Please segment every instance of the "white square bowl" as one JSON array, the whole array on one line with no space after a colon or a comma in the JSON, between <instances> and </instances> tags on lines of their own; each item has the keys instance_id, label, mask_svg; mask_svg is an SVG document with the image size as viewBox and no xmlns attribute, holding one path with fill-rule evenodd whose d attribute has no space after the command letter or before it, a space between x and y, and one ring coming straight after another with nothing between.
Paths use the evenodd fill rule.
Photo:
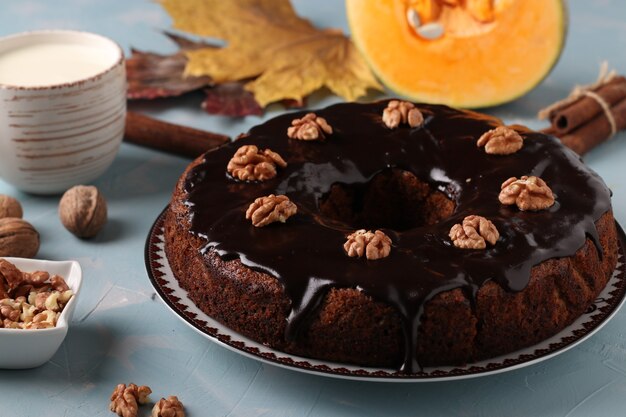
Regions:
<instances>
[{"instance_id":1,"label":"white square bowl","mask_svg":"<svg viewBox=\"0 0 626 417\"><path fill-rule=\"evenodd\" d=\"M42 365L51 359L62 343L68 331L69 325L73 315L82 282L82 272L79 263L75 261L53 261L5 257L5 259L24 272L33 272L39 270L48 272L52 275L56 274L64 278L67 284L75 294L69 301L59 316L56 327L45 329L12 329L0 328L0 369L25 369L37 367Z\"/></svg>"}]
</instances>

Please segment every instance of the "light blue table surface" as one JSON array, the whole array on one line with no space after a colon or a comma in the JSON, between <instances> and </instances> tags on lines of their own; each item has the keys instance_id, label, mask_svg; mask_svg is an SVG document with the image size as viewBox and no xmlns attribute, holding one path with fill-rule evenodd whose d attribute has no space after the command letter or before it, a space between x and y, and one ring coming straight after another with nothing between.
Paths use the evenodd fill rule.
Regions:
<instances>
[{"instance_id":1,"label":"light blue table surface","mask_svg":"<svg viewBox=\"0 0 626 417\"><path fill-rule=\"evenodd\" d=\"M356 382L307 375L250 360L204 339L177 319L155 295L145 272L143 253L145 239L154 219L168 202L173 185L189 160L125 144L111 168L95 183L108 199L110 220L103 232L93 241L80 241L68 233L57 219L57 197L40 197L23 194L0 180L0 192L14 195L24 203L25 217L41 232L42 245L38 258L78 260L84 269L84 285L67 340L49 363L37 369L25 371L0 371L0 416L108 416L108 398L116 383L131 381L152 386L154 398L175 394L185 403L189 416L522 416L626 416L626 310L622 310L603 330L577 347L553 359L523 369L476 379L450 382L406 384ZM512 104L485 110L511 123L520 123L536 128L545 126L534 117L540 108L566 95L574 84L594 81L601 61L606 60L621 73L626 73L626 3L622 0L571 0L568 42L557 68L537 89ZM175 47L158 32L170 25L170 20L157 3L140 0L0 0L0 35L42 28L68 28L92 31L109 36L124 46L170 53ZM283 110L274 106L263 118L251 117L235 119L205 115L199 107L200 93L176 99L132 104L131 108L165 119L234 136ZM614 209L617 220L626 225L626 133L590 153L584 160L602 175L614 192ZM295 1L298 11L321 26L347 28L342 1ZM310 101L310 107L324 106L338 100L318 93Z\"/></svg>"}]
</instances>

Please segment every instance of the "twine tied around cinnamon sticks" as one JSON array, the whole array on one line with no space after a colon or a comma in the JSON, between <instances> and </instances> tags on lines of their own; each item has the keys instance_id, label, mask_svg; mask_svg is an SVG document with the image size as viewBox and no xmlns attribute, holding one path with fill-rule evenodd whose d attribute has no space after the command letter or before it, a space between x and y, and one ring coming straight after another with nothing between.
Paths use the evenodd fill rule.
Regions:
<instances>
[{"instance_id":1,"label":"twine tied around cinnamon sticks","mask_svg":"<svg viewBox=\"0 0 626 417\"><path fill-rule=\"evenodd\" d=\"M620 130L626 128L626 78L619 75L614 71L609 71L607 62L603 61L597 81L588 85L576 86L568 97L541 110L538 115L540 119L550 119L551 127L544 130L545 133L552 134L560 138L563 143L581 155L587 152L594 147L612 137Z\"/></svg>"}]
</instances>

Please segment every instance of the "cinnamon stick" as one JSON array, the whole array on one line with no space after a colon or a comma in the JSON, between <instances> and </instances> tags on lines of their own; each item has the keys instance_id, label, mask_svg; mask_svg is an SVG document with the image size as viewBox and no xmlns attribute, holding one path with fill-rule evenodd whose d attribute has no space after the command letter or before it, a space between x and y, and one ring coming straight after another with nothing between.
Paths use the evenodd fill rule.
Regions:
<instances>
[{"instance_id":1,"label":"cinnamon stick","mask_svg":"<svg viewBox=\"0 0 626 417\"><path fill-rule=\"evenodd\" d=\"M554 131L557 136L560 136L570 132L593 119L604 112L603 108L596 99L585 95L576 101L564 107L554 110L549 116ZM622 76L616 76L605 84L591 90L607 103L609 106L613 106L626 98L626 79Z\"/></svg>"},{"instance_id":2,"label":"cinnamon stick","mask_svg":"<svg viewBox=\"0 0 626 417\"><path fill-rule=\"evenodd\" d=\"M210 150L222 145L230 140L228 136L161 121L142 114L131 111L127 113L126 119L125 136L124 140L128 142L178 155L194 158Z\"/></svg>"},{"instance_id":3,"label":"cinnamon stick","mask_svg":"<svg viewBox=\"0 0 626 417\"><path fill-rule=\"evenodd\" d=\"M572 149L580 155L582 155L611 137L612 132L610 123L604 113L599 113L594 118L563 135L556 134L564 144ZM626 98L625 98L611 108L616 125L617 130L621 130L626 128Z\"/></svg>"},{"instance_id":4,"label":"cinnamon stick","mask_svg":"<svg viewBox=\"0 0 626 417\"><path fill-rule=\"evenodd\" d=\"M609 71L608 63L604 62L601 66L599 77L596 82L583 86L576 86L572 91L569 96L543 109L539 113L540 119L549 118L551 126L542 132L554 135L560 138L563 143L581 155L614 136L617 132L626 128L626 78L617 74L613 71Z\"/></svg>"}]
</instances>

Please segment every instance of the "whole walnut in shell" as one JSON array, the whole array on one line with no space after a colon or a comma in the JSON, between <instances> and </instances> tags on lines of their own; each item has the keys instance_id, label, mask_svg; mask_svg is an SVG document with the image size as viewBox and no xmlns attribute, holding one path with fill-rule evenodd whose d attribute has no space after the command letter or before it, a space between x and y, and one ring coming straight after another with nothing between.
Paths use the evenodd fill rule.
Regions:
<instances>
[{"instance_id":1,"label":"whole walnut in shell","mask_svg":"<svg viewBox=\"0 0 626 417\"><path fill-rule=\"evenodd\" d=\"M102 228L107 220L107 207L105 199L95 186L87 186L79 185L71 188L65 192L60 201L59 206L59 214L62 224L72 233L78 237L83 238L87 238L94 237Z\"/></svg>"},{"instance_id":2,"label":"whole walnut in shell","mask_svg":"<svg viewBox=\"0 0 626 417\"><path fill-rule=\"evenodd\" d=\"M32 258L37 254L40 244L39 234L31 224L19 218L6 217L8 218L0 218L0 256Z\"/></svg>"},{"instance_id":3,"label":"whole walnut in shell","mask_svg":"<svg viewBox=\"0 0 626 417\"><path fill-rule=\"evenodd\" d=\"M6 195L0 195L0 218L12 217L13 218L22 218L23 214L22 206L18 200L13 197Z\"/></svg>"}]
</instances>

